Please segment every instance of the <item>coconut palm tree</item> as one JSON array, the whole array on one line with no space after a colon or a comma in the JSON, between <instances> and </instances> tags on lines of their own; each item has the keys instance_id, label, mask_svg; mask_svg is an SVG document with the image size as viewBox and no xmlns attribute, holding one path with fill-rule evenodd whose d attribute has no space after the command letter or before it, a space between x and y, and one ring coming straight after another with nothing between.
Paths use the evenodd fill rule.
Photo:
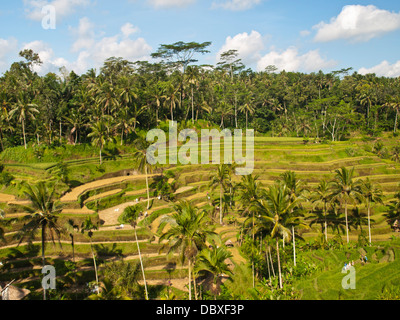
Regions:
<instances>
[{"instance_id":1,"label":"coconut palm tree","mask_svg":"<svg viewBox=\"0 0 400 320\"><path fill-rule=\"evenodd\" d=\"M157 232L160 234L159 243L165 240L168 240L169 249L169 253L172 252L180 251L180 258L182 265L187 258L188 262L189 288L189 300L192 300L192 269L193 263L199 251L204 248L207 240L217 240L217 234L210 230L209 221L207 212L201 211L186 200L182 200L173 207L174 211L173 215L167 215L162 218ZM164 228L169 224L169 229L165 232L163 232Z\"/></svg>"},{"instance_id":2,"label":"coconut palm tree","mask_svg":"<svg viewBox=\"0 0 400 320\"><path fill-rule=\"evenodd\" d=\"M398 224L400 220L400 190L395 196L395 197L390 203L388 206L388 212L384 215L386 218L386 219L390 226L393 226L396 222L396 220ZM400 184L399 187L400 189Z\"/></svg>"},{"instance_id":3,"label":"coconut palm tree","mask_svg":"<svg viewBox=\"0 0 400 320\"><path fill-rule=\"evenodd\" d=\"M13 109L9 112L9 117L12 118L16 113L18 116L18 120L21 124L22 126L24 145L25 149L27 149L26 132L26 122L27 118L29 118L33 120L35 120L35 118L34 113L38 114L39 113L38 106L35 104L26 102L26 98L21 94L17 101L14 105Z\"/></svg>"},{"instance_id":4,"label":"coconut palm tree","mask_svg":"<svg viewBox=\"0 0 400 320\"><path fill-rule=\"evenodd\" d=\"M93 262L94 262L95 273L96 281L96 287L98 295L99 293L99 286L98 273L96 261L92 243L93 230L97 230L98 228L92 221L90 217L86 217L88 218L82 223L80 230L81 228L81 232L83 235L86 231L88 235L90 240L90 244Z\"/></svg>"},{"instance_id":5,"label":"coconut palm tree","mask_svg":"<svg viewBox=\"0 0 400 320\"><path fill-rule=\"evenodd\" d=\"M301 200L301 201L305 200L305 193L307 190L305 187L305 183L297 178L295 172L291 171L287 171L281 175L281 182L286 188L290 201L292 202L296 200ZM306 225L301 222L298 217L301 213L300 207L294 207L289 214L287 218L286 226L291 226L292 230L293 254L294 260L294 264L296 267L296 257L295 234L295 227L301 227L306 228ZM296 210L296 212L293 211Z\"/></svg>"},{"instance_id":6,"label":"coconut palm tree","mask_svg":"<svg viewBox=\"0 0 400 320\"><path fill-rule=\"evenodd\" d=\"M91 128L92 132L90 133L89 133L88 137L92 139L92 144L98 147L99 147L100 163L101 166L102 162L102 152L107 142L112 141L112 139L109 134L109 129L104 119L101 119L92 125Z\"/></svg>"},{"instance_id":7,"label":"coconut palm tree","mask_svg":"<svg viewBox=\"0 0 400 320\"><path fill-rule=\"evenodd\" d=\"M232 276L233 274L229 268L228 263L225 261L229 259L234 255L225 248L213 246L211 250L207 248L202 250L198 256L197 261L195 267L196 272L200 274L204 273L207 274L211 274L215 288L214 293L215 301L217 296L220 292L220 287L222 283L222 278Z\"/></svg>"},{"instance_id":8,"label":"coconut palm tree","mask_svg":"<svg viewBox=\"0 0 400 320\"><path fill-rule=\"evenodd\" d=\"M122 223L128 223L132 226L134 230L137 247L141 266L144 283L145 288L146 300L148 300L148 293L145 275L143 263L139 244L136 230L138 218L142 211L142 209L140 205L135 205L137 206L130 206L125 209L121 217L120 218Z\"/></svg>"},{"instance_id":9,"label":"coconut palm tree","mask_svg":"<svg viewBox=\"0 0 400 320\"><path fill-rule=\"evenodd\" d=\"M316 189L312 192L310 197L311 203L312 201L314 205L314 209L316 207L322 206L323 213L324 217L324 226L323 231L325 235L325 241L328 241L328 236L327 215L328 205L330 202L332 198L332 183L328 182L324 179L320 181L320 182Z\"/></svg>"},{"instance_id":10,"label":"coconut palm tree","mask_svg":"<svg viewBox=\"0 0 400 320\"><path fill-rule=\"evenodd\" d=\"M348 205L352 203L361 202L363 198L362 194L361 185L359 181L354 181L354 168L350 169L350 170L344 167L343 168L335 170L336 175L333 181L333 199L339 201L344 207L345 213L346 229L347 243L349 243L349 234L348 211Z\"/></svg>"},{"instance_id":11,"label":"coconut palm tree","mask_svg":"<svg viewBox=\"0 0 400 320\"><path fill-rule=\"evenodd\" d=\"M283 289L279 249L279 238L282 237L283 239L290 240L291 236L291 232L285 225L285 220L294 210L299 203L299 199L290 200L286 186L282 184L276 184L269 187L264 193L264 199L261 199L257 205L258 221L257 225L259 229L270 230L270 234L272 238L275 238L278 264L279 284Z\"/></svg>"},{"instance_id":12,"label":"coconut palm tree","mask_svg":"<svg viewBox=\"0 0 400 320\"><path fill-rule=\"evenodd\" d=\"M138 137L134 142L134 145L137 151L133 153L133 159L135 168L140 172L145 174L146 178L147 200L147 210L151 209L150 208L150 193L148 175L150 173L153 171L153 167L150 163L149 164L147 151L150 145L151 144L146 141L146 139L142 137Z\"/></svg>"},{"instance_id":13,"label":"coconut palm tree","mask_svg":"<svg viewBox=\"0 0 400 320\"><path fill-rule=\"evenodd\" d=\"M255 110L253 103L254 102L254 98L251 97L250 94L247 94L243 105L239 106L238 111L244 113L245 113L246 119L246 129L248 129L248 118L249 112L252 116L254 114Z\"/></svg>"},{"instance_id":14,"label":"coconut palm tree","mask_svg":"<svg viewBox=\"0 0 400 320\"><path fill-rule=\"evenodd\" d=\"M75 262L75 244L74 239L76 231L77 232L79 232L79 227L75 222L73 219L68 219L68 220L64 227L67 232L68 232L71 239L72 252L73 258L73 262Z\"/></svg>"},{"instance_id":15,"label":"coconut palm tree","mask_svg":"<svg viewBox=\"0 0 400 320\"><path fill-rule=\"evenodd\" d=\"M212 175L209 186L214 190L215 188L219 187L220 197L220 209L219 207L220 215L220 223L222 226L223 222L223 199L224 193L227 188L229 184L230 178L229 179L230 171L228 165L224 164L220 164L222 165L219 165L216 172Z\"/></svg>"},{"instance_id":16,"label":"coconut palm tree","mask_svg":"<svg viewBox=\"0 0 400 320\"><path fill-rule=\"evenodd\" d=\"M362 182L361 189L362 194L367 207L368 223L369 240L370 246L372 241L371 230L371 204L374 203L378 203L383 204L383 194L381 188L377 186L373 185L369 178L366 179L366 180Z\"/></svg>"},{"instance_id":17,"label":"coconut palm tree","mask_svg":"<svg viewBox=\"0 0 400 320\"><path fill-rule=\"evenodd\" d=\"M58 222L58 216L62 209L58 201L55 200L55 188L50 188L43 182L39 182L37 186L34 186L26 184L24 192L31 204L28 206L21 206L21 208L29 214L23 217L24 224L20 230L16 233L15 238L19 240L19 244L27 238L30 242L34 239L37 232L39 229L41 232L42 262L44 268L45 265L45 247L48 238L54 243L56 238L60 240L63 231ZM44 288L43 299L46 300L46 291Z\"/></svg>"},{"instance_id":18,"label":"coconut palm tree","mask_svg":"<svg viewBox=\"0 0 400 320\"><path fill-rule=\"evenodd\" d=\"M262 184L258 181L259 176L248 175L246 176L242 176L242 181L237 185L238 191L238 197L239 195L241 205L240 210L241 214L248 217L245 221L243 225L245 231L246 225L252 224L248 227L251 228L253 243L255 242L255 221L256 223L255 215L256 211L256 206L262 195ZM255 277L254 266L254 261L252 261L252 265L253 287L255 283L254 279Z\"/></svg>"},{"instance_id":19,"label":"coconut palm tree","mask_svg":"<svg viewBox=\"0 0 400 320\"><path fill-rule=\"evenodd\" d=\"M392 155L391 159L392 161L399 162L400 164L400 145L396 145L398 146L394 146L392 150Z\"/></svg>"}]
</instances>

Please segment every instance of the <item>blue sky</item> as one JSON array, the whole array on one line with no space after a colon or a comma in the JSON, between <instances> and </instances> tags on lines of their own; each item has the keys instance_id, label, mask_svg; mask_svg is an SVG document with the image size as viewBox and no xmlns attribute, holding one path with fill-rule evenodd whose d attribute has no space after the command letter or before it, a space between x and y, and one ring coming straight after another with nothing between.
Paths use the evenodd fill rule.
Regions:
<instances>
[{"instance_id":1,"label":"blue sky","mask_svg":"<svg viewBox=\"0 0 400 320\"><path fill-rule=\"evenodd\" d=\"M237 49L244 63L256 71L262 70L269 65L276 65L279 70L309 72L328 72L350 67L361 73L373 72L379 75L393 77L400 77L400 0L347 1L337 0L327 1L311 0L101 0L2 0L0 8L0 72L6 71L12 62L18 60L18 52L27 47L40 54L43 65L37 68L38 73L56 72L62 66L81 74L92 68L98 69L109 56L123 57L132 61L143 60L151 61L150 54L158 49L159 45L183 41L212 42L211 53L199 57L199 63L215 64L221 52L231 49ZM56 21L55 29L46 29L41 25L48 11L42 12L42 7L54 9Z\"/></svg>"}]
</instances>

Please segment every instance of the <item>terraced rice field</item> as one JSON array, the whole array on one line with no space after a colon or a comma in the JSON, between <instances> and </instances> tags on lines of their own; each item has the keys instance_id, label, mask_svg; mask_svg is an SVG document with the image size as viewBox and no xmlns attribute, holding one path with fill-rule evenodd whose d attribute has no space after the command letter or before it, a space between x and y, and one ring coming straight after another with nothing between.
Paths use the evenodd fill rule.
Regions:
<instances>
[{"instance_id":1,"label":"terraced rice field","mask_svg":"<svg viewBox=\"0 0 400 320\"><path fill-rule=\"evenodd\" d=\"M343 167L354 168L357 178L364 179L368 178L382 187L387 203L398 189L400 181L400 165L388 160L384 160L371 153L365 151L360 143L350 142L342 142L323 145L304 145L303 140L295 138L256 138L254 172L265 186L271 185L284 172L290 170L296 172L297 176L311 187L315 186L322 178L332 179L334 170ZM99 229L94 232L93 241L98 247L98 254L118 252L124 259L136 259L133 232L130 226L121 227L118 218L126 207L140 202L145 207L147 200L144 175L126 175L92 181L74 188L59 200L67 205L62 213L63 219L74 218L84 219L88 215L97 218ZM150 284L166 283L168 279L181 290L186 290L185 284L186 278L185 266L179 266L172 274L166 269L170 262L158 250L160 246L157 240L156 231L161 217L172 212L171 203L152 197L153 205L147 212L149 223L142 219L138 227L138 233L141 240L140 244L146 262L157 257L159 262L146 269L146 276ZM168 167L174 173L179 186L176 195L177 199L188 199L200 208L212 208L211 202L207 197L209 180L216 166L210 165L193 165L183 166L179 165ZM384 206L375 209L374 222L372 226L373 241L388 240L393 234L382 215L385 210ZM233 254L232 265L246 262L239 253L237 246L237 229L232 224L216 228L225 238L233 241L235 247L230 249ZM67 259L72 254L66 237L62 250L48 245L46 253L49 257ZM0 248L0 260L19 252L24 254L30 250L26 245L18 246L15 242ZM77 244L77 256L84 260L90 258L90 248L87 238L81 235ZM24 200L13 195L0 193L0 202L5 207L14 203L25 204ZM319 225L303 234L306 240L318 237ZM14 272L18 282L30 287L22 276L17 276L23 269L13 268L9 276L10 278ZM109 200L110 206L98 211L91 206L95 201L107 204ZM7 218L21 217L23 212L9 211ZM351 240L357 240L359 231L352 231L350 235ZM353 157L346 152L350 147L355 151ZM240 182L240 176L233 176L234 182ZM8 230L6 236L10 237L14 230ZM75 163L75 169L79 170L80 163ZM82 202L80 198L85 194L90 196L84 198ZM158 174L149 175L150 180ZM124 199L132 199L132 201L121 201ZM210 195L217 197L217 193Z\"/></svg>"}]
</instances>

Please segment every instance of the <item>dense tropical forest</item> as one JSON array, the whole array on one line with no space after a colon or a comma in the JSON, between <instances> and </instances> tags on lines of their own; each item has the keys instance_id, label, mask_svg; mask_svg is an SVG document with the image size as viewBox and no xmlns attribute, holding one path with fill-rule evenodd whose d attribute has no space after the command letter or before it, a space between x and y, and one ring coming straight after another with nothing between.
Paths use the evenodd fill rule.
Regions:
<instances>
[{"instance_id":1,"label":"dense tropical forest","mask_svg":"<svg viewBox=\"0 0 400 320\"><path fill-rule=\"evenodd\" d=\"M203 120L217 124L224 128L253 128L257 133L275 136L297 136L338 141L348 138L351 132L358 131L375 136L384 131L397 131L400 105L400 79L379 77L372 74L364 76L356 73L350 74L351 69L336 71L326 74L322 72L309 74L286 72L276 73L273 65L262 72L255 72L243 66L235 49L221 54L221 62L214 66L203 66L191 65L194 53L204 53L207 43L185 47L182 43L166 49L162 47L154 56L166 59L158 63L140 62L133 63L119 58L109 58L98 73L93 69L80 76L62 69L61 76L51 73L41 77L33 71L35 66L41 63L39 56L31 51L20 52L25 61L15 63L0 79L0 98L2 105L0 138L2 150L23 144L81 143L90 142L89 133L106 128L111 138L118 139L122 144L132 139L132 133L156 127L163 121L172 120L182 122Z\"/></svg>"},{"instance_id":2,"label":"dense tropical forest","mask_svg":"<svg viewBox=\"0 0 400 320\"><path fill-rule=\"evenodd\" d=\"M235 49L224 52L215 66L195 64L199 55L207 55L209 43L178 43L162 46L152 55L156 62L141 61L133 62L114 57L107 60L99 71L91 69L81 76L63 69L57 74L38 75L34 68L41 64L40 56L31 50L20 51L21 61L13 63L0 79L0 140L1 144L0 163L0 286L14 280L17 288L28 291L23 296L28 299L82 299L105 300L136 299L242 300L294 299L397 299L399 295L397 270L399 265L400 244L397 231L400 218L400 146L399 141L400 79L357 74L351 68L325 73L278 72L274 65L261 72L255 72L244 65ZM255 130L255 173L241 178L234 174L235 164L152 167L146 160L146 132L156 127L167 130L169 121L177 121L180 128L238 128ZM363 290L347 291L341 287L343 263L355 265L358 272L362 273L358 284ZM57 290L42 289L40 268L48 264L56 266L58 278ZM382 274L391 275L381 282Z\"/></svg>"}]
</instances>

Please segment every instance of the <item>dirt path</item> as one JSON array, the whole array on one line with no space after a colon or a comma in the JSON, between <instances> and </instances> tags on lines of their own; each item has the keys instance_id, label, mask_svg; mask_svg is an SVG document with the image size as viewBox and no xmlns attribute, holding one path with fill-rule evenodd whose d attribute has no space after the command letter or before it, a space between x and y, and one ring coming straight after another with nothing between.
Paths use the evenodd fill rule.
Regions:
<instances>
[{"instance_id":1,"label":"dirt path","mask_svg":"<svg viewBox=\"0 0 400 320\"><path fill-rule=\"evenodd\" d=\"M118 183L129 181L134 181L144 179L146 178L146 175L138 175L134 176L127 176L117 177L106 179L91 182L78 187L74 189L69 193L68 193L63 197L61 198L61 202L74 202L78 201L78 197L85 192L91 190L112 185ZM149 179L157 175L148 175Z\"/></svg>"},{"instance_id":2,"label":"dirt path","mask_svg":"<svg viewBox=\"0 0 400 320\"><path fill-rule=\"evenodd\" d=\"M108 196L117 194L122 191L124 191L121 189L117 189L107 192L103 193L90 197L86 200L85 199L84 204L88 203L88 202L104 198Z\"/></svg>"},{"instance_id":3,"label":"dirt path","mask_svg":"<svg viewBox=\"0 0 400 320\"><path fill-rule=\"evenodd\" d=\"M7 203L13 201L15 201L15 197L12 195L4 194L0 193L0 202L3 203Z\"/></svg>"}]
</instances>

